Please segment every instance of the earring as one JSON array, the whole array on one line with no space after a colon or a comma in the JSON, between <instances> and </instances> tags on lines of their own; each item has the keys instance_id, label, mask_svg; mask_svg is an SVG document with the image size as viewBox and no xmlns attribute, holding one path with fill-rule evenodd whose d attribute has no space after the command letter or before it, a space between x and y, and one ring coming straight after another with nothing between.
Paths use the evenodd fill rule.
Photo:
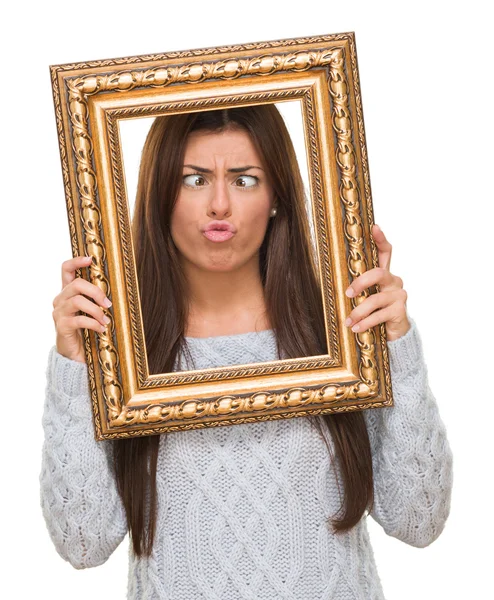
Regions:
<instances>
[{"instance_id":1,"label":"earring","mask_svg":"<svg viewBox=\"0 0 494 600\"><path fill-rule=\"evenodd\" d=\"M271 209L270 215L273 217L277 214L277 207L276 209L275 207Z\"/></svg>"}]
</instances>

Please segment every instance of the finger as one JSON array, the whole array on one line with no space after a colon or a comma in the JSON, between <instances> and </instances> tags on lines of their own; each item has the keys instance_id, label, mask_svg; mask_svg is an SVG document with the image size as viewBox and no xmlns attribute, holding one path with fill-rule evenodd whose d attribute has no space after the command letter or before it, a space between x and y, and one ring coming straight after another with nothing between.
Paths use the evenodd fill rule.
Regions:
<instances>
[{"instance_id":1,"label":"finger","mask_svg":"<svg viewBox=\"0 0 494 600\"><path fill-rule=\"evenodd\" d=\"M76 278L76 274L75 271L80 268L91 265L92 257L82 256L77 256L62 263L62 289Z\"/></svg>"},{"instance_id":2,"label":"finger","mask_svg":"<svg viewBox=\"0 0 494 600\"><path fill-rule=\"evenodd\" d=\"M351 326L351 330L356 333L362 333L373 327L386 322L392 319L395 315L394 303L390 304L381 309L374 312L353 325Z\"/></svg>"},{"instance_id":3,"label":"finger","mask_svg":"<svg viewBox=\"0 0 494 600\"><path fill-rule=\"evenodd\" d=\"M112 304L105 294L100 288L80 277L76 277L72 282L66 285L56 299L56 306L77 295L84 295L95 301L97 305L104 309L109 308Z\"/></svg>"},{"instance_id":4,"label":"finger","mask_svg":"<svg viewBox=\"0 0 494 600\"><path fill-rule=\"evenodd\" d=\"M98 320L101 324L106 326L111 321L104 312L103 309L94 302L81 295L76 295L69 298L63 303L58 306L53 312L54 320L56 317L61 318L67 316L72 316L76 315L78 311L84 312Z\"/></svg>"},{"instance_id":5,"label":"finger","mask_svg":"<svg viewBox=\"0 0 494 600\"><path fill-rule=\"evenodd\" d=\"M345 322L345 326L350 327L368 317L372 312L390 305L397 301L398 299L396 291L390 292L381 292L371 295L366 298L350 312Z\"/></svg>"},{"instance_id":6,"label":"finger","mask_svg":"<svg viewBox=\"0 0 494 600\"><path fill-rule=\"evenodd\" d=\"M373 285L378 284L381 286L392 287L395 276L387 269L380 267L375 267L363 273L356 278L345 292L348 297L356 297L365 289Z\"/></svg>"},{"instance_id":7,"label":"finger","mask_svg":"<svg viewBox=\"0 0 494 600\"><path fill-rule=\"evenodd\" d=\"M372 232L374 239L378 249L378 259L379 267L381 267L389 270L390 266L392 251L392 246L378 225L373 225Z\"/></svg>"},{"instance_id":8,"label":"finger","mask_svg":"<svg viewBox=\"0 0 494 600\"><path fill-rule=\"evenodd\" d=\"M57 331L59 335L64 336L72 335L74 332L83 328L90 329L100 333L104 332L107 328L107 325L103 325L94 319L83 315L78 315L74 316L66 316L61 318L58 323Z\"/></svg>"}]
</instances>

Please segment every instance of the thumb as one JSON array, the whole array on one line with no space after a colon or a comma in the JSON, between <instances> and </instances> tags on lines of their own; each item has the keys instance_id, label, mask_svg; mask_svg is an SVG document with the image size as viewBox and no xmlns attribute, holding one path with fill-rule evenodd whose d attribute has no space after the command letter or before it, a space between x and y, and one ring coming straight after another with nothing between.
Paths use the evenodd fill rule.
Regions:
<instances>
[{"instance_id":1,"label":"thumb","mask_svg":"<svg viewBox=\"0 0 494 600\"><path fill-rule=\"evenodd\" d=\"M378 225L373 225L372 230L372 234L378 250L378 257L379 267L384 268L390 271L390 266L392 251L392 246L384 234L384 233Z\"/></svg>"}]
</instances>

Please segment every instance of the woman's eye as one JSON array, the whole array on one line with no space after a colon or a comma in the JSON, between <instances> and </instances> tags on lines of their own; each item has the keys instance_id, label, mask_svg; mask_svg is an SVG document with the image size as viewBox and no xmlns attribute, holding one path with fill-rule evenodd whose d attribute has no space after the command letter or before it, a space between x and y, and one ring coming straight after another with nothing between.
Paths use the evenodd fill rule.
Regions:
<instances>
[{"instance_id":1,"label":"woman's eye","mask_svg":"<svg viewBox=\"0 0 494 600\"><path fill-rule=\"evenodd\" d=\"M206 186L205 180L203 176L199 174L190 174L183 176L183 183L189 187L195 188L202 187ZM247 175L243 175L238 177L235 181L235 187L245 188L249 188L254 187L258 185L259 178L255 176ZM237 182L241 182L239 186Z\"/></svg>"},{"instance_id":2,"label":"woman's eye","mask_svg":"<svg viewBox=\"0 0 494 600\"><path fill-rule=\"evenodd\" d=\"M183 178L184 183L190 187L202 187L203 185L204 184L200 184L199 186L194 185L197 181L198 180L204 180L203 176L198 174L188 174L190 175L185 175ZM187 182L187 178L191 178L188 184Z\"/></svg>"},{"instance_id":3,"label":"woman's eye","mask_svg":"<svg viewBox=\"0 0 494 600\"><path fill-rule=\"evenodd\" d=\"M254 187L256 186L258 182L258 178L256 176L244 175L239 177L236 181L243 180L251 180L251 182L249 185L248 183L237 187L245 187L243 188L250 187Z\"/></svg>"}]
</instances>

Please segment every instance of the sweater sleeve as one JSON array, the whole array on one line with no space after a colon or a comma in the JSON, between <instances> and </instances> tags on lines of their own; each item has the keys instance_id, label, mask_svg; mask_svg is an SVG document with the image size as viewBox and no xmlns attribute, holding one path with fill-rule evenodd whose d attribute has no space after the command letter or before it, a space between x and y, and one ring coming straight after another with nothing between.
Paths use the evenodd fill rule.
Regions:
<instances>
[{"instance_id":1,"label":"sweater sleeve","mask_svg":"<svg viewBox=\"0 0 494 600\"><path fill-rule=\"evenodd\" d=\"M364 411L372 449L374 477L374 507L370 514L383 528L387 534L415 547L424 547L436 540L444 528L450 509L453 475L452 454L448 441L445 427L440 417L436 401L429 387L427 368L425 363L421 339L415 321L408 316L411 327L404 336L388 343L394 406Z\"/></svg>"},{"instance_id":2,"label":"sweater sleeve","mask_svg":"<svg viewBox=\"0 0 494 600\"><path fill-rule=\"evenodd\" d=\"M94 434L93 417L90 399L87 368L86 364L66 358L54 346L50 349L46 378L45 400L42 421L44 436L39 480L40 484L40 503L49 534L58 553L76 569L81 569L98 566L106 561L127 534L127 523L123 504L118 493L112 465L113 442L109 440L96 441Z\"/></svg>"}]
</instances>

